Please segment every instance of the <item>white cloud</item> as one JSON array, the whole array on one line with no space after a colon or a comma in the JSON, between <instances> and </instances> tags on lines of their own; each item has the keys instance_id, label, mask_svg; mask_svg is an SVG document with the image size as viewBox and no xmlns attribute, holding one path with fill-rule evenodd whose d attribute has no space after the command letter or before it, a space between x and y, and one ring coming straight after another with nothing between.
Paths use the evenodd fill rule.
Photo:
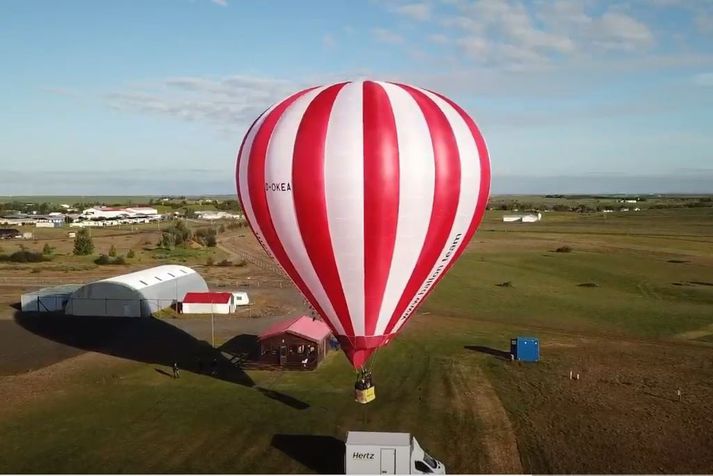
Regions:
<instances>
[{"instance_id":1,"label":"white cloud","mask_svg":"<svg viewBox=\"0 0 713 476\"><path fill-rule=\"evenodd\" d=\"M481 37L475 36L471 36L469 37L465 37L458 39L456 43L459 45L467 56L477 61L486 58L488 53L488 44L486 40Z\"/></svg>"},{"instance_id":2,"label":"white cloud","mask_svg":"<svg viewBox=\"0 0 713 476\"><path fill-rule=\"evenodd\" d=\"M629 50L650 47L654 42L654 38L650 29L643 23L625 14L611 11L607 11L594 24L592 30L592 39L600 45L608 49L618 49Z\"/></svg>"},{"instance_id":3,"label":"white cloud","mask_svg":"<svg viewBox=\"0 0 713 476\"><path fill-rule=\"evenodd\" d=\"M65 88L61 87L42 87L41 90L52 94L67 97L75 98L79 98L81 96L78 92Z\"/></svg>"},{"instance_id":4,"label":"white cloud","mask_svg":"<svg viewBox=\"0 0 713 476\"><path fill-rule=\"evenodd\" d=\"M228 1L226 0L211 0L212 3L223 7L227 7L228 5Z\"/></svg>"},{"instance_id":5,"label":"white cloud","mask_svg":"<svg viewBox=\"0 0 713 476\"><path fill-rule=\"evenodd\" d=\"M705 87L713 87L713 72L706 73L701 73L694 76L693 79L694 84Z\"/></svg>"},{"instance_id":6,"label":"white cloud","mask_svg":"<svg viewBox=\"0 0 713 476\"><path fill-rule=\"evenodd\" d=\"M701 14L696 16L694 21L697 29L700 33L708 35L713 33L713 14Z\"/></svg>"},{"instance_id":7,"label":"white cloud","mask_svg":"<svg viewBox=\"0 0 713 476\"><path fill-rule=\"evenodd\" d=\"M638 0L630 0L602 7L591 0L535 0L532 4L519 0L453 0L449 2L442 1L439 9L429 9L429 16L434 26L443 29L426 36L427 41L439 44L453 43L458 46L465 57L482 65L498 65L506 70L536 68L577 57L621 53L628 54L639 53L652 47L657 42L650 27L629 11L638 11L632 6Z\"/></svg>"},{"instance_id":8,"label":"white cloud","mask_svg":"<svg viewBox=\"0 0 713 476\"><path fill-rule=\"evenodd\" d=\"M411 3L396 7L395 11L402 15L418 21L426 21L430 19L431 15L431 8L429 4L423 3Z\"/></svg>"},{"instance_id":9,"label":"white cloud","mask_svg":"<svg viewBox=\"0 0 713 476\"><path fill-rule=\"evenodd\" d=\"M382 43L393 44L402 44L406 42L403 37L389 30L382 28L373 28L372 32L376 40Z\"/></svg>"},{"instance_id":10,"label":"white cloud","mask_svg":"<svg viewBox=\"0 0 713 476\"><path fill-rule=\"evenodd\" d=\"M428 40L433 43L443 45L447 44L451 41L450 40L446 35L442 34L432 34L428 36Z\"/></svg>"},{"instance_id":11,"label":"white cloud","mask_svg":"<svg viewBox=\"0 0 713 476\"><path fill-rule=\"evenodd\" d=\"M242 125L250 122L269 106L304 86L300 83L276 79L245 76L230 76L225 78L180 77L169 78L159 82L110 93L106 96L109 106L117 110L168 116L180 120L210 122L221 126Z\"/></svg>"},{"instance_id":12,"label":"white cloud","mask_svg":"<svg viewBox=\"0 0 713 476\"><path fill-rule=\"evenodd\" d=\"M322 41L323 46L327 49L334 49L337 45L336 41L332 35L328 33L323 36Z\"/></svg>"}]
</instances>

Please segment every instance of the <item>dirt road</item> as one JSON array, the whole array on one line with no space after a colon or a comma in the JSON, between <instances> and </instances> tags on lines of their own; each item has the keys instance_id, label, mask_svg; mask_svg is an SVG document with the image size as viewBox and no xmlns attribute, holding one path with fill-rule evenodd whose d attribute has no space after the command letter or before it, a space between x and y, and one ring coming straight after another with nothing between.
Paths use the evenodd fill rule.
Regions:
<instances>
[{"instance_id":1,"label":"dirt road","mask_svg":"<svg viewBox=\"0 0 713 476\"><path fill-rule=\"evenodd\" d=\"M453 406L463 413L463 420L472 420L479 426L480 442L479 448L485 453L479 457L482 467L478 468L472 468L473 472L502 474L523 472L514 431L506 412L496 392L487 377L477 365L466 365L459 362L452 362L449 373L450 385L455 389Z\"/></svg>"}]
</instances>

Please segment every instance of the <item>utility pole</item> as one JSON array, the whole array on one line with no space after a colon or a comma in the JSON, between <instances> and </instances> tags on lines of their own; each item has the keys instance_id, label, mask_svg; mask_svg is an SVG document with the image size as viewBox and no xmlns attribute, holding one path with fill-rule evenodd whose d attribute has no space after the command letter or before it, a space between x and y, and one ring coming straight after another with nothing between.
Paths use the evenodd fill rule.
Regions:
<instances>
[{"instance_id":1,"label":"utility pole","mask_svg":"<svg viewBox=\"0 0 713 476\"><path fill-rule=\"evenodd\" d=\"M214 336L215 338L214 331L214 303L212 298L211 300L211 339L212 347L215 348L215 341Z\"/></svg>"}]
</instances>

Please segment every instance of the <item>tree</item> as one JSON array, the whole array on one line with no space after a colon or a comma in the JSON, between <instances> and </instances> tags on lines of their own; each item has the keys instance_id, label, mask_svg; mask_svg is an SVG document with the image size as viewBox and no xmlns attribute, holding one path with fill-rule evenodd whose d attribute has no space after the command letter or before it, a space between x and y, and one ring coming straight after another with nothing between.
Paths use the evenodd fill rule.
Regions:
<instances>
[{"instance_id":1,"label":"tree","mask_svg":"<svg viewBox=\"0 0 713 476\"><path fill-rule=\"evenodd\" d=\"M217 244L217 231L213 228L209 228L207 229L201 229L197 230L194 234L194 240L206 246L211 247L215 247Z\"/></svg>"},{"instance_id":2,"label":"tree","mask_svg":"<svg viewBox=\"0 0 713 476\"><path fill-rule=\"evenodd\" d=\"M108 256L112 257L116 257L117 251L114 245L112 244L109 250L108 255Z\"/></svg>"},{"instance_id":3,"label":"tree","mask_svg":"<svg viewBox=\"0 0 713 476\"><path fill-rule=\"evenodd\" d=\"M43 248L42 253L44 255L48 255L52 254L52 247L47 243L46 243Z\"/></svg>"},{"instance_id":4,"label":"tree","mask_svg":"<svg viewBox=\"0 0 713 476\"><path fill-rule=\"evenodd\" d=\"M179 221L174 225L163 230L162 236L159 245L161 248L168 249L172 249L176 246L181 245L189 240L191 236L191 232L183 221Z\"/></svg>"},{"instance_id":5,"label":"tree","mask_svg":"<svg viewBox=\"0 0 713 476\"><path fill-rule=\"evenodd\" d=\"M75 237L73 254L80 256L84 256L92 254L94 250L94 245L91 237L88 230L83 228L78 231L76 237Z\"/></svg>"}]
</instances>

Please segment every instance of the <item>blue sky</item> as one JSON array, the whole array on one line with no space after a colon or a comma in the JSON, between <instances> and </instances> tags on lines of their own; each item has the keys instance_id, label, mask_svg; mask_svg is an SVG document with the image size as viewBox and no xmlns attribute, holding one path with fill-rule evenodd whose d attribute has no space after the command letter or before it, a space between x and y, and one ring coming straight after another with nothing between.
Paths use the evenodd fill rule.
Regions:
<instances>
[{"instance_id":1,"label":"blue sky","mask_svg":"<svg viewBox=\"0 0 713 476\"><path fill-rule=\"evenodd\" d=\"M249 2L236 0L55 1L3 0L0 4L0 128L0 195L53 194L234 193L233 172L236 151L247 126L267 106L299 88L345 79L368 78L403 81L442 92L463 105L481 126L491 153L494 193L651 192L713 192L713 0L624 0L608 2L586 0L480 1L462 0Z\"/></svg>"}]
</instances>

